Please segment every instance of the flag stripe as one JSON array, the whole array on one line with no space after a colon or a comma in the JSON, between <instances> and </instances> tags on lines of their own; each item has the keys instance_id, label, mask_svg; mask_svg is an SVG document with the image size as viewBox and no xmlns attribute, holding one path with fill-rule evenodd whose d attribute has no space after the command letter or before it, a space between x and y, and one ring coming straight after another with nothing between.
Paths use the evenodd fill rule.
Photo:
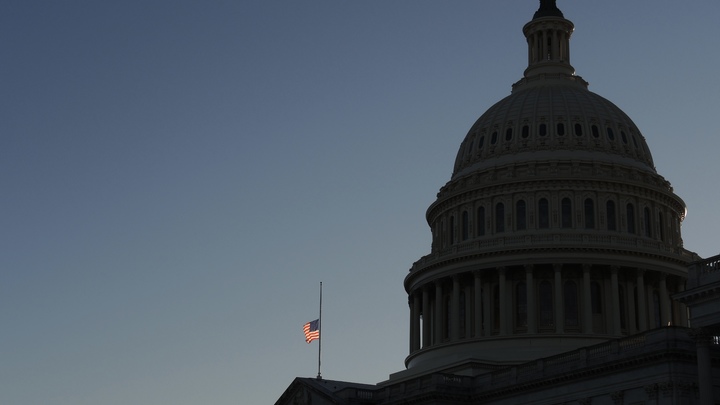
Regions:
<instances>
[{"instance_id":1,"label":"flag stripe","mask_svg":"<svg viewBox=\"0 0 720 405\"><path fill-rule=\"evenodd\" d=\"M305 337L306 342L309 343L316 339L319 339L320 335L319 327L319 319L314 320L303 325L303 330Z\"/></svg>"}]
</instances>

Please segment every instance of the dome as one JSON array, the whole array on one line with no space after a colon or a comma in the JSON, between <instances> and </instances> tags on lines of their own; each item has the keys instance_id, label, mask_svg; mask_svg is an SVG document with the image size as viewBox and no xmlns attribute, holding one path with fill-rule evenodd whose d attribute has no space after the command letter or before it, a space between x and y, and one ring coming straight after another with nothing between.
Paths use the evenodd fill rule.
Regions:
<instances>
[{"instance_id":1,"label":"dome","mask_svg":"<svg viewBox=\"0 0 720 405\"><path fill-rule=\"evenodd\" d=\"M576 74L569 60L569 40L575 25L565 19L553 0L542 0L537 14L522 28L528 44L528 65L521 80L513 85L511 94L490 107L471 127L458 151L452 176L425 213L432 233L431 252L414 263L404 281L410 307L410 354L406 359L407 375L435 370L475 375L509 364L519 364L668 324L687 324L683 309L673 305L670 296L682 290L687 276L687 265L697 257L683 248L681 225L686 210L684 202L674 193L670 183L657 173L646 140L631 119L612 102L588 90L588 83Z\"/></svg>"},{"instance_id":2,"label":"dome","mask_svg":"<svg viewBox=\"0 0 720 405\"><path fill-rule=\"evenodd\" d=\"M581 159L626 165L641 170L655 173L653 160L645 140L636 126L624 112L611 102L587 89L587 84L577 76L551 77L544 75L517 83L512 94L493 105L473 125L461 145L454 165L453 180L481 170L519 160L534 160Z\"/></svg>"}]
</instances>

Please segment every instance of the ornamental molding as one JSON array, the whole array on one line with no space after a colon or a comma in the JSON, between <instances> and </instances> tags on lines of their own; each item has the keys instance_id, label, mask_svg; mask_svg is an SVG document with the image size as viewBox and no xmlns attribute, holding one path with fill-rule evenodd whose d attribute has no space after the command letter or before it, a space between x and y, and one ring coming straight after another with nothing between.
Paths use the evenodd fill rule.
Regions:
<instances>
[{"instance_id":1,"label":"ornamental molding","mask_svg":"<svg viewBox=\"0 0 720 405\"><path fill-rule=\"evenodd\" d=\"M574 257L580 254L587 257L592 254L599 255L595 260L607 260L604 256L614 256L613 259L630 256L642 260L660 261L667 266L675 265L681 268L685 268L690 259L685 252L677 253L671 250L663 253L621 249L619 245L614 248L594 246L577 247L569 246L564 241L562 247L551 247L541 248L529 246L537 246L537 242L532 241L528 244L523 237L524 248L519 246L515 248L508 247L504 248L505 244L495 245L484 250L478 249L468 249L468 253L459 252L456 248L447 249L441 252L428 255L415 262L405 280L406 290L412 280L417 280L426 275L447 267L452 268L451 272L457 272L457 265L466 262L497 259L510 256L529 256L523 263L531 262L538 264L554 261L546 257L538 257L538 255L556 254L555 262L563 256L569 256L562 262L567 263L579 263L583 261ZM485 268L498 267L489 262Z\"/></svg>"},{"instance_id":2,"label":"ornamental molding","mask_svg":"<svg viewBox=\"0 0 720 405\"><path fill-rule=\"evenodd\" d=\"M512 183L524 180L531 182L546 180L551 180L555 185L558 180L571 180L578 177L584 181L603 181L609 184L618 184L638 186L645 189L654 188L659 191L667 193L673 193L670 183L657 173L646 171L642 171L633 167L616 164L576 160L533 161L526 162L511 162L503 165L490 167L451 180L439 190L438 199L464 188L471 187L506 184L508 179Z\"/></svg>"}]
</instances>

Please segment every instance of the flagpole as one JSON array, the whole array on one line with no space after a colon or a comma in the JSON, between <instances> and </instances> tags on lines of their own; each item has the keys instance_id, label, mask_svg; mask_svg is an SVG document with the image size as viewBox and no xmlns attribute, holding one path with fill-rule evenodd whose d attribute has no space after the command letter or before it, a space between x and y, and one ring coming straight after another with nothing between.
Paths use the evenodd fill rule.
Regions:
<instances>
[{"instance_id":1,"label":"flagpole","mask_svg":"<svg viewBox=\"0 0 720 405\"><path fill-rule=\"evenodd\" d=\"M323 334L321 330L322 326L322 282L320 282L320 303L318 323L319 338L318 339L318 373L317 378L318 380L322 379L321 374L321 346L322 338Z\"/></svg>"}]
</instances>

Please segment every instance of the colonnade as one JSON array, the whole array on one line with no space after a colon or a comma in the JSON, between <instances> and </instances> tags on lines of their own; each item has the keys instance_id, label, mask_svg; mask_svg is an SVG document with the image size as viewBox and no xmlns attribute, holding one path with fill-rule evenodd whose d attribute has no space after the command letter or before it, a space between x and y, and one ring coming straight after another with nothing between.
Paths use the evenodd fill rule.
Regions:
<instances>
[{"instance_id":1,"label":"colonnade","mask_svg":"<svg viewBox=\"0 0 720 405\"><path fill-rule=\"evenodd\" d=\"M632 334L668 324L688 325L685 306L671 301L670 294L681 291L685 279L658 271L612 266L569 263L565 264L542 264L487 268L436 279L414 289L409 295L410 319L410 353L430 346L464 340L519 335L546 334L586 334L619 336Z\"/></svg>"},{"instance_id":2,"label":"colonnade","mask_svg":"<svg viewBox=\"0 0 720 405\"><path fill-rule=\"evenodd\" d=\"M541 29L527 34L528 48L528 65L544 61L560 61L568 63L570 59L569 50L569 40L571 33L564 29Z\"/></svg>"}]
</instances>

